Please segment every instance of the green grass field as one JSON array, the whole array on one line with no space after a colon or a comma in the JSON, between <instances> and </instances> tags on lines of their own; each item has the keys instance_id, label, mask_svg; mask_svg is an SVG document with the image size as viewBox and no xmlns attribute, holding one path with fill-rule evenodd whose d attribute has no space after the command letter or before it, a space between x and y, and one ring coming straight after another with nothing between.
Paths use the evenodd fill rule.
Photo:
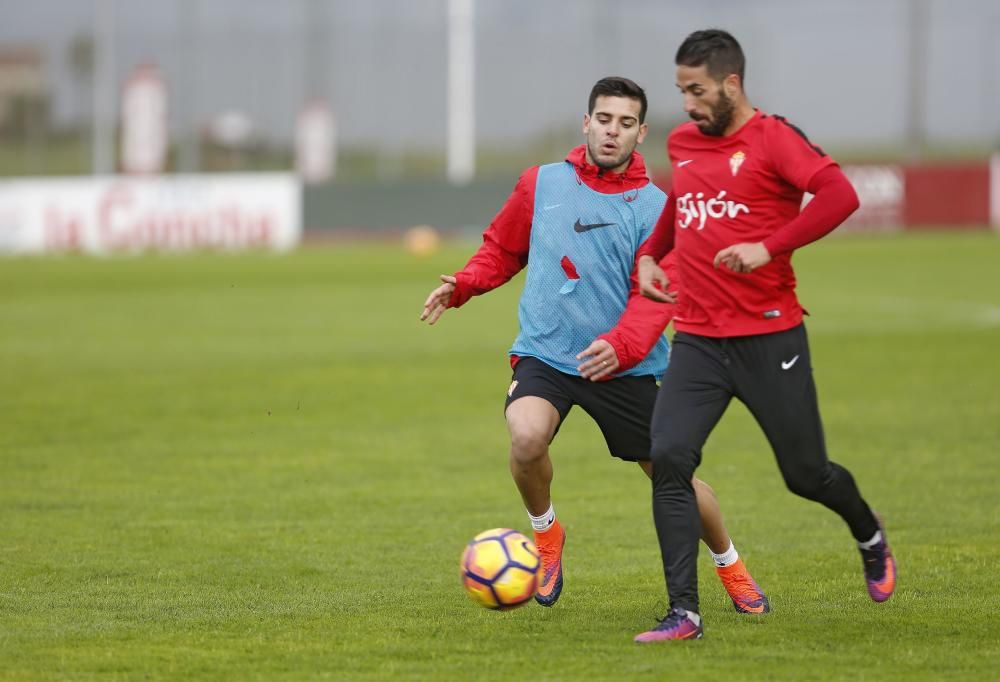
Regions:
<instances>
[{"instance_id":1,"label":"green grass field","mask_svg":"<svg viewBox=\"0 0 1000 682\"><path fill-rule=\"evenodd\" d=\"M666 600L650 513L649 486L637 468L609 458L598 431L580 411L570 415L553 447L554 501L567 530L566 587L558 606L494 613L475 607L459 586L457 561L468 538L489 527L529 528L507 468L502 404L510 378L505 353L515 334L519 280L445 316L433 329L418 322L419 308L439 273L459 268L475 245L455 244L422 261L390 245L346 245L277 256L259 254L90 259L21 259L0 261L0 679L546 679L866 679L990 679L1000 665L1000 597L993 573L1000 562L1000 501L997 458L1000 441L1000 236L976 234L830 238L796 255L831 456L852 469L867 499L883 514L899 563L899 591L883 606L869 602L851 537L838 517L786 492L763 437L742 406L735 402L707 445L700 475L715 486L738 547L771 599L773 613L761 618L736 615L703 554L700 569L705 640L640 647L630 639L664 613Z\"/></svg>"}]
</instances>

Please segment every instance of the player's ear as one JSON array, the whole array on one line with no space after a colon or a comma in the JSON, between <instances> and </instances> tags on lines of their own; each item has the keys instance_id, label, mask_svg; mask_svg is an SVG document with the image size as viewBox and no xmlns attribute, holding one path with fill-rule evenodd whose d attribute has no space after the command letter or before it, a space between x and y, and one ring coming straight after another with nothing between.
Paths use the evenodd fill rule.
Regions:
<instances>
[{"instance_id":1,"label":"player's ear","mask_svg":"<svg viewBox=\"0 0 1000 682\"><path fill-rule=\"evenodd\" d=\"M590 114L585 114L583 118L582 132L585 134L589 134L589 127L591 119Z\"/></svg>"},{"instance_id":2,"label":"player's ear","mask_svg":"<svg viewBox=\"0 0 1000 682\"><path fill-rule=\"evenodd\" d=\"M648 125L644 123L639 126L639 131L637 139L637 144L641 144L646 136L648 132Z\"/></svg>"},{"instance_id":3,"label":"player's ear","mask_svg":"<svg viewBox=\"0 0 1000 682\"><path fill-rule=\"evenodd\" d=\"M726 95L729 99L735 98L742 90L742 85L741 80L738 74L729 74L723 81L723 88Z\"/></svg>"}]
</instances>

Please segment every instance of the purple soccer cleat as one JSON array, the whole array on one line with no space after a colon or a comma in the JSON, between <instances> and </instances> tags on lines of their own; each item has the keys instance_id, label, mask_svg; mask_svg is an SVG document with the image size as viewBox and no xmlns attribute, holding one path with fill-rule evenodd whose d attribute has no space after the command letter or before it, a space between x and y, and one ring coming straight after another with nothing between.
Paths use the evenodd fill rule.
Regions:
<instances>
[{"instance_id":1,"label":"purple soccer cleat","mask_svg":"<svg viewBox=\"0 0 1000 682\"><path fill-rule=\"evenodd\" d=\"M703 635L703 628L700 622L695 624L686 610L679 608L673 608L660 622L656 627L649 631L640 634L633 638L635 642L643 643L672 640L700 639Z\"/></svg>"},{"instance_id":2,"label":"purple soccer cleat","mask_svg":"<svg viewBox=\"0 0 1000 682\"><path fill-rule=\"evenodd\" d=\"M879 603L886 601L892 596L896 583L896 564L892 553L887 541L881 518L876 515L876 519L881 533L881 541L869 549L860 549L868 592L872 600Z\"/></svg>"}]
</instances>

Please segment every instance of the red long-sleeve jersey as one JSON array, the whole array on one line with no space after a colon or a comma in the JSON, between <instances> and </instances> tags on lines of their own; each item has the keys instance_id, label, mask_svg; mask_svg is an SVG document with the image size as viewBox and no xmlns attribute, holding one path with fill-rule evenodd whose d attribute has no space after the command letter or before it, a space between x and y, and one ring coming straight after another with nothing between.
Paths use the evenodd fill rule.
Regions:
<instances>
[{"instance_id":1,"label":"red long-sleeve jersey","mask_svg":"<svg viewBox=\"0 0 1000 682\"><path fill-rule=\"evenodd\" d=\"M855 191L833 160L784 119L757 111L749 122L731 136L715 137L702 134L693 123L682 124L670 134L667 147L674 168L672 193L654 232L638 252L658 259L668 252L676 253L677 267L682 284L674 322L676 330L714 337L740 336L776 332L799 325L803 312L795 294L795 278L791 263L791 251L829 233L859 206ZM750 273L735 273L724 267L714 268L714 257L721 249L740 242L763 242L773 260ZM816 194L805 210L800 210L804 191Z\"/></svg>"}]
</instances>

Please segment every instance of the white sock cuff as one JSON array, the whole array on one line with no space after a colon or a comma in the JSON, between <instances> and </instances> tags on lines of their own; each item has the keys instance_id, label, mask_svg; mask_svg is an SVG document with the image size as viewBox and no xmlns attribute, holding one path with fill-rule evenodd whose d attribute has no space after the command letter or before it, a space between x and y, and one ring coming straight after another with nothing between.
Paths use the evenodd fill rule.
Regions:
<instances>
[{"instance_id":1,"label":"white sock cuff","mask_svg":"<svg viewBox=\"0 0 1000 682\"><path fill-rule=\"evenodd\" d=\"M878 530L872 538L868 541L863 543L859 542L858 544L861 549L870 549L882 541L882 535L881 530Z\"/></svg>"},{"instance_id":2,"label":"white sock cuff","mask_svg":"<svg viewBox=\"0 0 1000 682\"><path fill-rule=\"evenodd\" d=\"M738 553L732 541L730 541L729 548L723 553L717 554L709 550L717 567L722 568L735 564L739 559Z\"/></svg>"},{"instance_id":3,"label":"white sock cuff","mask_svg":"<svg viewBox=\"0 0 1000 682\"><path fill-rule=\"evenodd\" d=\"M529 512L528 514L533 530L539 532L543 532L549 529L555 521L554 505L550 503L548 510L541 515L536 517Z\"/></svg>"}]
</instances>

